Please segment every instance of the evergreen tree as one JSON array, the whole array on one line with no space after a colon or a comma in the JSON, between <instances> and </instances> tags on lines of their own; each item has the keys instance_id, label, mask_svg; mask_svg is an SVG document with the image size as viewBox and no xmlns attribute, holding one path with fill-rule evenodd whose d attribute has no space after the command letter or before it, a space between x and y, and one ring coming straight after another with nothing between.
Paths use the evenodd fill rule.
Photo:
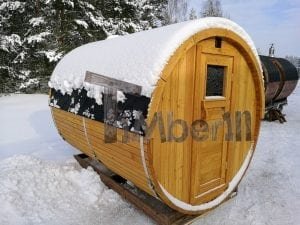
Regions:
<instances>
[{"instance_id":1,"label":"evergreen tree","mask_svg":"<svg viewBox=\"0 0 300 225\"><path fill-rule=\"evenodd\" d=\"M192 20L197 19L197 14L195 9L193 8L191 8L189 15L189 19Z\"/></svg>"},{"instance_id":2,"label":"evergreen tree","mask_svg":"<svg viewBox=\"0 0 300 225\"><path fill-rule=\"evenodd\" d=\"M168 24L168 22L166 18L167 16L167 10L168 0L146 0L142 6L142 14L141 18L143 22L142 23L146 24L144 29L146 29L158 27Z\"/></svg>"},{"instance_id":3,"label":"evergreen tree","mask_svg":"<svg viewBox=\"0 0 300 225\"><path fill-rule=\"evenodd\" d=\"M0 4L0 39L0 87L3 91L15 91L13 90L6 90L4 85L8 86L12 88L14 87L14 79L18 79L17 65L13 63L14 59L16 58L21 47L22 41L21 36L24 31L23 27L17 24L22 24L22 18L24 10L24 4L16 1L11 1L9 2L4 2Z\"/></svg>"},{"instance_id":4,"label":"evergreen tree","mask_svg":"<svg viewBox=\"0 0 300 225\"><path fill-rule=\"evenodd\" d=\"M231 16L227 13L224 13L222 8L221 1L219 0L207 0L203 2L202 10L200 14L201 14L201 17L224 17L229 19L230 17Z\"/></svg>"},{"instance_id":5,"label":"evergreen tree","mask_svg":"<svg viewBox=\"0 0 300 225\"><path fill-rule=\"evenodd\" d=\"M93 4L94 1L89 0L85 1L79 0L55 0L50 3L53 13L47 16L49 25L54 28L52 32L58 43L59 51L67 52L76 47L89 42L105 39L107 36L104 27L104 19L102 15L100 10L96 8Z\"/></svg>"},{"instance_id":6,"label":"evergreen tree","mask_svg":"<svg viewBox=\"0 0 300 225\"><path fill-rule=\"evenodd\" d=\"M111 35L122 35L152 28L165 24L163 12L165 11L167 0L146 0L144 1L134 0L29 0L11 1L13 0L4 0L0 5L0 83L0 92L3 83L12 85L16 90L8 90L13 91L20 89L28 91L28 86L32 90L41 88L41 81L46 91L46 84L57 62L64 54L77 47L86 43L104 39Z\"/></svg>"}]
</instances>

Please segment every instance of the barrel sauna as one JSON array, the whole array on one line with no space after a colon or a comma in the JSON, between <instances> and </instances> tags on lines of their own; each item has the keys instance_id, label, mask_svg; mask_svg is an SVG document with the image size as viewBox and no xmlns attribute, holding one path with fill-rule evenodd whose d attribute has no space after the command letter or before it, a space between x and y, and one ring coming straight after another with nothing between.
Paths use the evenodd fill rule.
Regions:
<instances>
[{"instance_id":1,"label":"barrel sauna","mask_svg":"<svg viewBox=\"0 0 300 225\"><path fill-rule=\"evenodd\" d=\"M298 81L299 77L296 67L286 59L273 57L265 56L260 55L260 59L262 64L265 92L265 119L272 121L279 119L280 122L286 122L282 113L283 106L287 104L287 98L294 90L297 86Z\"/></svg>"},{"instance_id":2,"label":"barrel sauna","mask_svg":"<svg viewBox=\"0 0 300 225\"><path fill-rule=\"evenodd\" d=\"M205 18L172 25L84 45L70 52L59 62L52 75L49 84L51 88L50 97L50 104L54 122L60 135L69 143L89 156L98 159L111 170L131 182L137 187L164 202L172 208L187 214L197 214L215 207L222 203L239 184L252 158L259 132L261 120L264 114L264 91L260 61L252 41L245 31L232 21L222 18Z\"/></svg>"}]
</instances>

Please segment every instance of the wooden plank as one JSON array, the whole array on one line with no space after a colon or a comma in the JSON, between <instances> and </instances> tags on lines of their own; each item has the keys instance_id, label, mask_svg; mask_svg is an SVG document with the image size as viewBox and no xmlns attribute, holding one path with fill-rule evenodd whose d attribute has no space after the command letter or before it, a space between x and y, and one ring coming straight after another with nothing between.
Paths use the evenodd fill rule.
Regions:
<instances>
[{"instance_id":1,"label":"wooden plank","mask_svg":"<svg viewBox=\"0 0 300 225\"><path fill-rule=\"evenodd\" d=\"M104 90L104 110L103 108L104 114L104 139L105 143L113 143L117 141L117 129L115 125L116 121L117 113L117 91L118 90L113 87L105 87Z\"/></svg>"},{"instance_id":2,"label":"wooden plank","mask_svg":"<svg viewBox=\"0 0 300 225\"><path fill-rule=\"evenodd\" d=\"M129 148L131 147L124 145L126 144L119 143L109 144L105 144L103 140L97 137L96 137L89 135L89 139L95 146L104 147L110 149L111 152L114 152L129 158L134 160L137 161L141 160L140 150L139 149ZM146 160L147 161L148 161L147 157Z\"/></svg>"},{"instance_id":3,"label":"wooden plank","mask_svg":"<svg viewBox=\"0 0 300 225\"><path fill-rule=\"evenodd\" d=\"M152 191L151 191L146 178L145 175L140 174L138 170L134 169L133 169L129 166L127 166L123 163L121 163L113 157L112 157L104 152L96 152L97 159L101 159L101 162L105 165L111 170L115 172L117 174L123 177L136 184L141 188L146 191L149 191L152 195Z\"/></svg>"},{"instance_id":4,"label":"wooden plank","mask_svg":"<svg viewBox=\"0 0 300 225\"><path fill-rule=\"evenodd\" d=\"M165 143L161 143L160 139L157 138L156 141L160 142L160 148L157 150L161 152L161 158L159 159L161 164L161 171L159 171L161 174L161 183L166 189L166 190L170 191L169 188L169 174L171 171L169 170L170 164L171 162L172 164L172 159L170 158L170 154L171 144L167 142ZM176 70L177 66L178 65L176 65L169 78L166 83L165 88L163 95L162 108L162 112L161 110L163 120L164 122L166 132L168 128L167 125L167 117L171 110L171 90L172 92L171 86L171 82L170 82L174 76L174 70Z\"/></svg>"},{"instance_id":5,"label":"wooden plank","mask_svg":"<svg viewBox=\"0 0 300 225\"><path fill-rule=\"evenodd\" d=\"M188 85L187 80L188 82L186 71L186 63L187 58L186 53L183 58L179 61L178 66L178 76L176 80L176 85L178 89L176 99L172 99L177 102L177 111L175 114L175 119L183 119L187 122L188 122L185 114L185 110L187 106L185 101L185 97L187 88L191 88ZM186 200L183 197L185 193L185 189L187 189L182 185L183 183L183 179L184 175L183 172L184 168L184 164L183 155L188 153L183 151L184 149L184 145L186 144L186 140L179 143L175 143L176 150L175 171L175 179L176 185L175 196L178 196L178 199L182 200ZM182 132L184 132L182 128L176 127L176 135L182 135Z\"/></svg>"},{"instance_id":6,"label":"wooden plank","mask_svg":"<svg viewBox=\"0 0 300 225\"><path fill-rule=\"evenodd\" d=\"M104 157L105 161L101 161L107 168L111 168L109 169L114 172L120 176L131 182L139 188L144 191L145 191L151 195L153 195L151 190L150 189L145 179L144 181L137 177L129 171L128 170L127 168L120 166L118 167L116 162L115 162L112 160L105 158Z\"/></svg>"},{"instance_id":7,"label":"wooden plank","mask_svg":"<svg viewBox=\"0 0 300 225\"><path fill-rule=\"evenodd\" d=\"M61 134L64 139L70 144L74 147L80 150L86 154L89 154L87 155L92 156L93 154L93 152L91 152L89 146L86 144L88 143L80 142L77 137L72 135L73 134L69 134L62 130L61 129Z\"/></svg>"},{"instance_id":8,"label":"wooden plank","mask_svg":"<svg viewBox=\"0 0 300 225\"><path fill-rule=\"evenodd\" d=\"M177 144L174 140L170 140L172 141L168 144L168 148L167 156L168 162L168 166L165 171L168 178L168 182L166 186L165 186L169 193L174 196L178 197L176 194L176 177L175 170L177 154ZM168 104L166 109L163 113L167 115L170 113L174 114L173 115L173 119L176 119L178 109L177 108L177 98L178 88L177 84L178 76L178 71L179 67L178 62L170 78L169 82L168 80L170 90L169 88ZM173 130L173 135L176 136L176 127L174 127ZM162 160L163 163L166 160Z\"/></svg>"},{"instance_id":9,"label":"wooden plank","mask_svg":"<svg viewBox=\"0 0 300 225\"><path fill-rule=\"evenodd\" d=\"M138 85L115 79L113 78L102 75L87 71L86 74L85 78L85 82L109 88L119 90L123 92L133 94L140 95L142 90L142 87Z\"/></svg>"},{"instance_id":10,"label":"wooden plank","mask_svg":"<svg viewBox=\"0 0 300 225\"><path fill-rule=\"evenodd\" d=\"M186 73L185 77L188 87L185 92L185 97L184 102L185 104L184 109L185 107L184 117L188 123L188 124L192 124L193 116L194 96L194 87L196 63L196 47L195 45L186 53ZM192 140L191 133L189 133L188 138L185 143L183 147L183 178L182 187L183 191L182 196L182 201L189 202L190 198L191 173L192 155L191 148L192 150Z\"/></svg>"},{"instance_id":11,"label":"wooden plank","mask_svg":"<svg viewBox=\"0 0 300 225\"><path fill-rule=\"evenodd\" d=\"M93 147L96 153L100 154L102 156L106 155L106 157L108 157L116 162L121 163L119 164L124 164L124 166L134 172L141 177L146 179L145 176L142 164L140 162L142 161L136 161L130 158L123 155L122 155L108 147L98 146L93 145Z\"/></svg>"},{"instance_id":12,"label":"wooden plank","mask_svg":"<svg viewBox=\"0 0 300 225\"><path fill-rule=\"evenodd\" d=\"M86 123L87 125L87 129L91 135L95 137L99 137L104 140L104 124L99 122L100 123ZM132 141L124 142L123 140L123 136L124 134L118 128L117 133L117 141L114 143L121 144L127 147L128 145L130 148L139 149L140 147L140 145L138 141ZM146 143L144 141L144 147L146 147ZM139 136L138 137L139 139Z\"/></svg>"}]
</instances>

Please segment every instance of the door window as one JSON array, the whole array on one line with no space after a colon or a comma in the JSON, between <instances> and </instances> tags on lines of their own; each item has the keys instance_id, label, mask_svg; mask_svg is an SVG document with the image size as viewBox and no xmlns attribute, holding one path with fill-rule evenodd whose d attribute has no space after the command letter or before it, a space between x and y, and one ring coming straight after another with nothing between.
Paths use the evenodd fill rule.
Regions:
<instances>
[{"instance_id":1,"label":"door window","mask_svg":"<svg viewBox=\"0 0 300 225\"><path fill-rule=\"evenodd\" d=\"M224 96L224 86L225 70L225 66L213 65L207 65L207 70L206 89L206 96Z\"/></svg>"}]
</instances>

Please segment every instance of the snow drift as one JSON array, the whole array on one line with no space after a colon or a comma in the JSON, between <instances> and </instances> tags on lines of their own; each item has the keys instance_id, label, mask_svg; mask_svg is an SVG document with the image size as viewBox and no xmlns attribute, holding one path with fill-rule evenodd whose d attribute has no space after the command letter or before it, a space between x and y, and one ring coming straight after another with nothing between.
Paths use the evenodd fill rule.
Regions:
<instances>
[{"instance_id":1,"label":"snow drift","mask_svg":"<svg viewBox=\"0 0 300 225\"><path fill-rule=\"evenodd\" d=\"M101 181L98 175L91 168L83 169L74 161L70 161L64 164L60 164L53 162L40 160L31 156L25 156L19 155L0 161L0 224L29 225L36 225L40 224L47 225L67 225L86 224L90 225L103 224L108 224L113 221L117 224L124 224L126 219L129 224L136 224L147 223L148 219L141 215L136 219L131 220L129 216L136 213L134 208L122 200L120 196L112 190L108 189Z\"/></svg>"}]
</instances>

